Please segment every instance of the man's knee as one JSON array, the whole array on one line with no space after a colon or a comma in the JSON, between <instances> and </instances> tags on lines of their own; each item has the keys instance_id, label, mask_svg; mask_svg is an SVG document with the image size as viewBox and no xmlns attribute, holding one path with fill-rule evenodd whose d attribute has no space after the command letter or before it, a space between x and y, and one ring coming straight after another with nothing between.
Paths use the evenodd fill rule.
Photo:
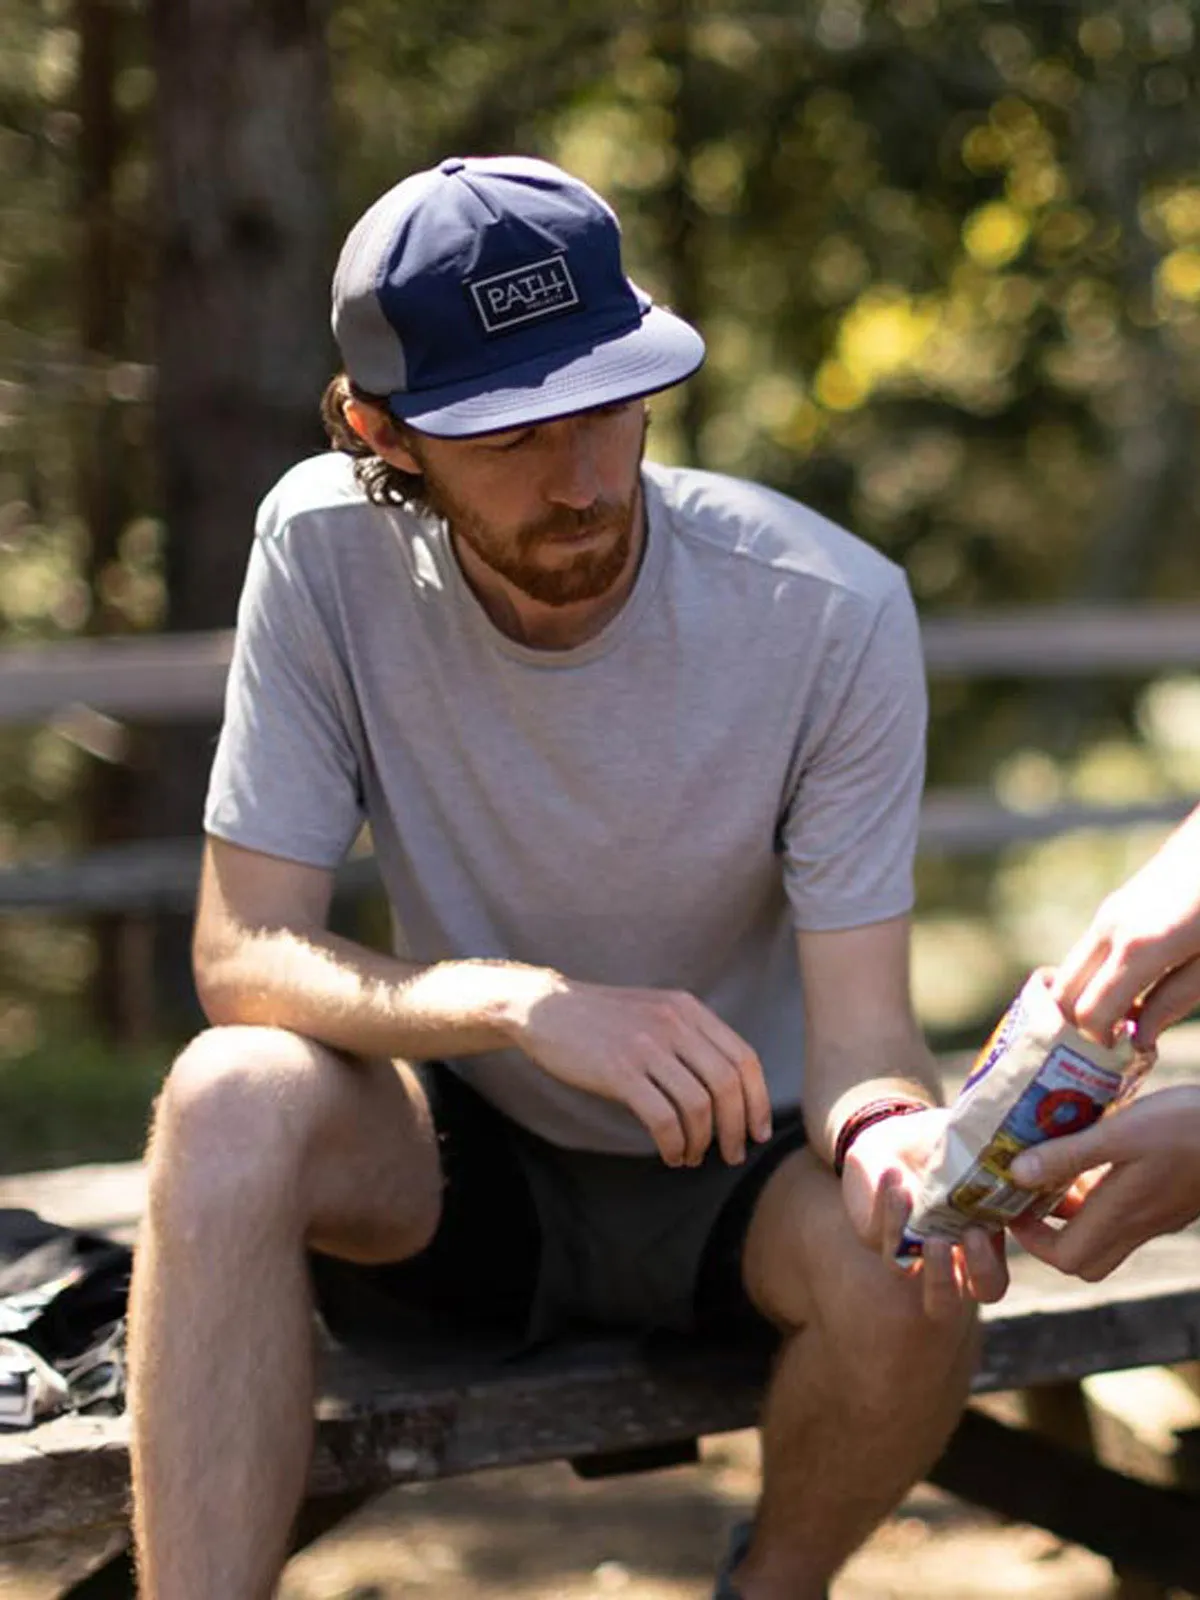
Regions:
<instances>
[{"instance_id":1,"label":"man's knee","mask_svg":"<svg viewBox=\"0 0 1200 1600\"><path fill-rule=\"evenodd\" d=\"M747 1290L754 1304L785 1334L807 1329L819 1337L863 1398L886 1404L900 1392L942 1382L957 1384L971 1368L975 1343L975 1316L970 1306L936 1320L926 1313L919 1276L903 1272L868 1249L857 1237L833 1180L802 1155L772 1179L750 1229L744 1266Z\"/></svg>"},{"instance_id":2,"label":"man's knee","mask_svg":"<svg viewBox=\"0 0 1200 1600\"><path fill-rule=\"evenodd\" d=\"M253 1219L264 1228L274 1225L332 1252L364 1260L398 1259L420 1250L433 1235L441 1212L441 1178L435 1140L423 1096L412 1072L391 1062L353 1059L284 1029L233 1026L213 1028L193 1039L173 1065L158 1102L148 1156L149 1211L179 1239L231 1218Z\"/></svg>"},{"instance_id":3,"label":"man's knee","mask_svg":"<svg viewBox=\"0 0 1200 1600\"><path fill-rule=\"evenodd\" d=\"M209 1030L190 1041L172 1066L156 1104L147 1161L152 1204L180 1194L207 1204L242 1188L282 1191L289 1171L295 1172L304 1144L319 1113L318 1077L322 1052L315 1044L283 1030L251 1027L222 1027Z\"/></svg>"},{"instance_id":4,"label":"man's knee","mask_svg":"<svg viewBox=\"0 0 1200 1600\"><path fill-rule=\"evenodd\" d=\"M934 1396L950 1405L957 1396L964 1404L979 1348L976 1309L967 1303L950 1314L934 1318L926 1313L919 1278L907 1276L854 1243L849 1249L862 1255L843 1262L843 1270L811 1284L811 1312L805 1330L819 1340L842 1398L861 1414L887 1417L915 1406L923 1410Z\"/></svg>"},{"instance_id":5,"label":"man's knee","mask_svg":"<svg viewBox=\"0 0 1200 1600\"><path fill-rule=\"evenodd\" d=\"M265 1132L271 1142L301 1139L318 1106L322 1060L333 1056L312 1042L280 1028L231 1026L211 1028L194 1038L174 1061L156 1105L153 1145L166 1139L215 1140L222 1148L260 1142Z\"/></svg>"}]
</instances>

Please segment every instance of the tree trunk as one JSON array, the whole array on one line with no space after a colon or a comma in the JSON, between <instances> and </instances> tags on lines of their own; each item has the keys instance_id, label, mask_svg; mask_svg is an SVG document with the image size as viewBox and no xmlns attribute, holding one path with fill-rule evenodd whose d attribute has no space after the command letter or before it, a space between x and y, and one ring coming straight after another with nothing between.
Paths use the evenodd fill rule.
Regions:
<instances>
[{"instance_id":1,"label":"tree trunk","mask_svg":"<svg viewBox=\"0 0 1200 1600\"><path fill-rule=\"evenodd\" d=\"M79 334L84 359L101 371L127 352L129 287L122 272L115 201L116 176L127 134L117 105L116 82L130 18L116 0L76 0L76 18L80 47L76 100L80 122L78 193L80 228ZM91 597L90 633L104 634L125 629L122 617L104 599L103 575L118 556L120 534L128 514L129 454L116 403L104 381L89 385L87 402L80 406L76 438L78 501L87 532L85 575ZM127 916L105 915L91 920L98 961L89 994L93 1024L109 1040L130 1039L145 1033L149 1020L140 999L146 989L136 969L136 935ZM92 762L81 799L85 815L85 836L92 846L109 845L130 836L131 776L123 750Z\"/></svg>"},{"instance_id":2,"label":"tree trunk","mask_svg":"<svg viewBox=\"0 0 1200 1600\"><path fill-rule=\"evenodd\" d=\"M674 165L661 199L664 256L669 280L669 304L684 320L703 327L702 286L703 261L699 209L691 191L691 165L701 138L701 107L698 101L691 0L661 0L657 13L657 53L673 73L676 86L672 107L674 128ZM707 410L705 399L706 377L703 369L682 388L679 423L685 459L694 466L700 459L702 433Z\"/></svg>"},{"instance_id":3,"label":"tree trunk","mask_svg":"<svg viewBox=\"0 0 1200 1600\"><path fill-rule=\"evenodd\" d=\"M316 408L333 360L328 331L329 96L324 0L150 0L152 45L157 87L156 119L158 258L156 309L159 497L167 528L168 630L216 629L233 623L258 500L286 467L322 444ZM198 833L215 728L194 727L162 729L152 738L142 785L142 832L150 837ZM156 940L156 983L165 1022L196 1018L183 919L164 919Z\"/></svg>"}]
</instances>

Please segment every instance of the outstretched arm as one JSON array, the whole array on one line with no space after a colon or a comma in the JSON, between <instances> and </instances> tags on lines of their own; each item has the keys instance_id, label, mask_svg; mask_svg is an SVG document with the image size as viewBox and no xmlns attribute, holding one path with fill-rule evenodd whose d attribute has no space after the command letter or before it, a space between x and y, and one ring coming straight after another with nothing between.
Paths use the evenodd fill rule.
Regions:
<instances>
[{"instance_id":1,"label":"outstretched arm","mask_svg":"<svg viewBox=\"0 0 1200 1600\"><path fill-rule=\"evenodd\" d=\"M1072 1188L1056 1212L1062 1225L1030 1220L1015 1225L1014 1234L1031 1253L1063 1271L1093 1281L1103 1278L1147 1239L1186 1226L1200 1214L1200 1084L1148 1092L1081 1133L1052 1140L1021 1154L1011 1166L1014 1180L1033 1189ZM1069 1020L1098 1039L1108 1040L1125 1017L1135 1017L1139 1044L1152 1047L1161 1031L1200 1003L1200 811L1198 807L1147 863L1102 903L1091 923L1057 970L1052 991Z\"/></svg>"},{"instance_id":2,"label":"outstretched arm","mask_svg":"<svg viewBox=\"0 0 1200 1600\"><path fill-rule=\"evenodd\" d=\"M1199 807L1145 866L1104 901L1083 936L1076 943L1058 969L1054 993L1068 1018L1099 1039L1108 1040L1116 1026L1137 1007L1139 1040L1151 1045L1163 1028L1187 1014L1200 1000L1200 811Z\"/></svg>"}]
</instances>

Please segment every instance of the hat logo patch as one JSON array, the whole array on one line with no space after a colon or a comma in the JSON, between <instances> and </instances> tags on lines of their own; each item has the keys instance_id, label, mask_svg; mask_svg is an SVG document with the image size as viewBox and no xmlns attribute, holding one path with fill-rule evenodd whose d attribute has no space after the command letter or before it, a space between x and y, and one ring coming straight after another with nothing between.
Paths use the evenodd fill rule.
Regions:
<instances>
[{"instance_id":1,"label":"hat logo patch","mask_svg":"<svg viewBox=\"0 0 1200 1600\"><path fill-rule=\"evenodd\" d=\"M564 256L557 255L467 284L486 334L498 334L527 323L577 307L581 301Z\"/></svg>"}]
</instances>

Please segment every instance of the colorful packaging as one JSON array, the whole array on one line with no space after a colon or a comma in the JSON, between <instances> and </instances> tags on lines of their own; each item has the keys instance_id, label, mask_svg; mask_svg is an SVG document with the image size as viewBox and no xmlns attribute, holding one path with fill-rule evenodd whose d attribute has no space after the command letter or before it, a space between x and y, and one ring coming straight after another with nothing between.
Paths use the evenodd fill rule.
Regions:
<instances>
[{"instance_id":1,"label":"colorful packaging","mask_svg":"<svg viewBox=\"0 0 1200 1600\"><path fill-rule=\"evenodd\" d=\"M1154 1054L1135 1049L1130 1027L1108 1048L1068 1024L1049 990L1050 972L1042 969L1032 974L977 1058L973 1069L952 1107L942 1135L931 1154L897 1255L902 1261L919 1255L925 1237L960 1238L970 1225L997 1231L1023 1216L1046 1214L1062 1195L1021 1189L1007 1177L1011 1162L1022 1150L1050 1139L1081 1131L1131 1094L1153 1062Z\"/></svg>"}]
</instances>

